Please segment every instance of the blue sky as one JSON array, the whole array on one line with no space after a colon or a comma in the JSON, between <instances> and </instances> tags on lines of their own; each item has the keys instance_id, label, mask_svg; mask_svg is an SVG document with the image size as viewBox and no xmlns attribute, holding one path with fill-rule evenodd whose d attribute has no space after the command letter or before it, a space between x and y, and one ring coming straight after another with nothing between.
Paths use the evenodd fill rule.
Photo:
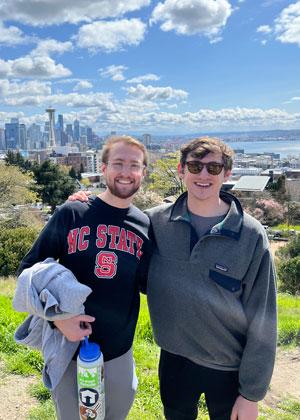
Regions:
<instances>
[{"instance_id":1,"label":"blue sky","mask_svg":"<svg viewBox=\"0 0 300 420\"><path fill-rule=\"evenodd\" d=\"M67 123L79 118L82 124L90 125L100 135L114 130L120 133L170 133L174 134L216 131L233 131L300 128L300 1L270 0L92 0L0 0L0 128L14 116L27 124L44 122L47 118L44 109L49 106L56 108L56 114L62 113Z\"/></svg>"}]
</instances>

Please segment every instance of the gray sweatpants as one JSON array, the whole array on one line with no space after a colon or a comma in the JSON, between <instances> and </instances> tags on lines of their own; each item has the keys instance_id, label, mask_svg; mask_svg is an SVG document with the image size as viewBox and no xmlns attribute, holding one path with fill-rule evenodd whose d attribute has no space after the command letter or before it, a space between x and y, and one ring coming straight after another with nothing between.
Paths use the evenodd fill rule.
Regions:
<instances>
[{"instance_id":1,"label":"gray sweatpants","mask_svg":"<svg viewBox=\"0 0 300 420\"><path fill-rule=\"evenodd\" d=\"M132 353L132 348L123 355L110 361L104 363L105 397L105 420L121 420L125 419L133 403L138 383L135 371L135 366ZM71 361L62 379L56 388L52 392L52 396L56 409L58 420L79 420L78 396L77 385L77 372L76 361Z\"/></svg>"}]
</instances>

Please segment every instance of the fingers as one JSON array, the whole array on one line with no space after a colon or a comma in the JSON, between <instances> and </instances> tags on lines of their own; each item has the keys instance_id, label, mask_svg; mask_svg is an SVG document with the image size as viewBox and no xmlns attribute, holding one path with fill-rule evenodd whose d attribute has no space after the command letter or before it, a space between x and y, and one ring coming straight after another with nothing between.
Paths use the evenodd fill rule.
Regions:
<instances>
[{"instance_id":1,"label":"fingers","mask_svg":"<svg viewBox=\"0 0 300 420\"><path fill-rule=\"evenodd\" d=\"M78 200L84 202L88 201L88 197L92 194L91 191L79 191L69 196L68 199L70 201L74 201Z\"/></svg>"},{"instance_id":2,"label":"fingers","mask_svg":"<svg viewBox=\"0 0 300 420\"><path fill-rule=\"evenodd\" d=\"M62 320L57 320L53 323L69 341L77 341L81 340L86 336L92 335L92 327L91 323L95 321L94 317L87 315L80 315L68 319Z\"/></svg>"},{"instance_id":3,"label":"fingers","mask_svg":"<svg viewBox=\"0 0 300 420\"><path fill-rule=\"evenodd\" d=\"M93 322L95 321L95 317L87 315L79 315L78 317L77 315L77 319L82 322L88 322L86 323Z\"/></svg>"}]
</instances>

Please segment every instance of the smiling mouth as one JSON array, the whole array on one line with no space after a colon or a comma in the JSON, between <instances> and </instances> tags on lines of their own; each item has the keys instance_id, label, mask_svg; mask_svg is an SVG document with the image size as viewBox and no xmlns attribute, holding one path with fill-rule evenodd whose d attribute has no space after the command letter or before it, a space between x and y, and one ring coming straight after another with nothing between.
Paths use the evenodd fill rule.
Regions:
<instances>
[{"instance_id":1,"label":"smiling mouth","mask_svg":"<svg viewBox=\"0 0 300 420\"><path fill-rule=\"evenodd\" d=\"M132 181L128 180L124 180L120 179L115 181L118 183L124 185L128 185L132 184Z\"/></svg>"},{"instance_id":2,"label":"smiling mouth","mask_svg":"<svg viewBox=\"0 0 300 420\"><path fill-rule=\"evenodd\" d=\"M193 183L198 187L205 188L207 188L211 186L213 184L209 183L204 183L197 182Z\"/></svg>"}]
</instances>

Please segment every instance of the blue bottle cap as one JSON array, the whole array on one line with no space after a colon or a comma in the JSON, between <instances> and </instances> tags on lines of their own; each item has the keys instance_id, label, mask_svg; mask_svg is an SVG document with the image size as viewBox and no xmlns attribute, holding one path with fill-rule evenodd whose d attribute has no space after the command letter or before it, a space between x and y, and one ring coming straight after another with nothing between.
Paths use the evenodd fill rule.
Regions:
<instances>
[{"instance_id":1,"label":"blue bottle cap","mask_svg":"<svg viewBox=\"0 0 300 420\"><path fill-rule=\"evenodd\" d=\"M88 341L88 337L85 337L81 344L79 352L79 356L82 361L88 362L92 362L100 358L101 354L100 346L96 343L91 343Z\"/></svg>"}]
</instances>

